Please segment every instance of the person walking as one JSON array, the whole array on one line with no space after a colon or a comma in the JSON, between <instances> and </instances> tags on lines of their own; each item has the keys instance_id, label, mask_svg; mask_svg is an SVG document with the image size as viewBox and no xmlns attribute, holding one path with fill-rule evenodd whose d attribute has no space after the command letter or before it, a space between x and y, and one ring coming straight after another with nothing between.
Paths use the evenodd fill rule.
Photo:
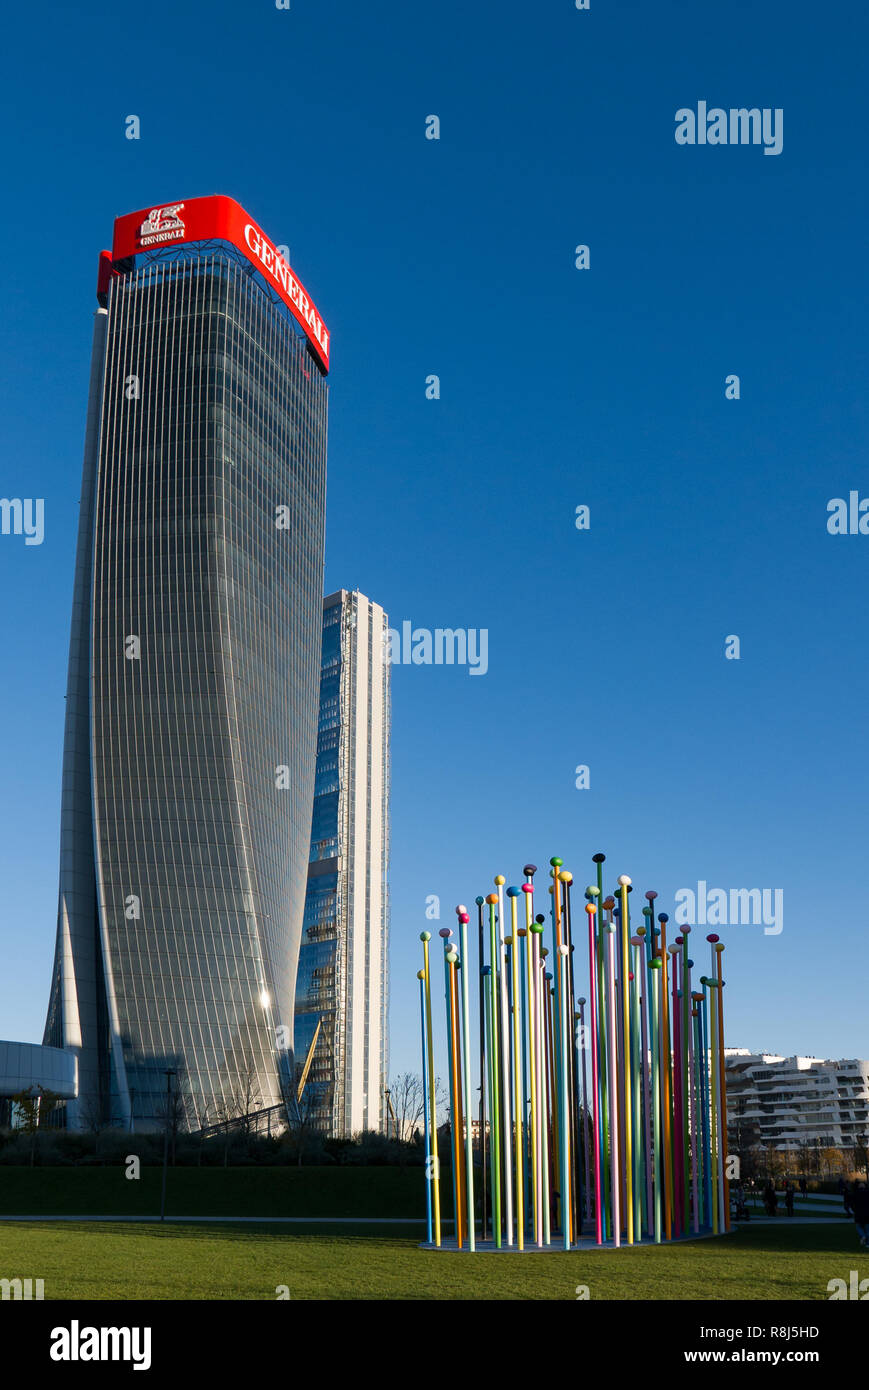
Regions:
<instances>
[{"instance_id":1,"label":"person walking","mask_svg":"<svg viewBox=\"0 0 869 1390\"><path fill-rule=\"evenodd\" d=\"M763 1200L768 1217L775 1217L777 1209L777 1198L774 1184L772 1180L768 1180L764 1189Z\"/></svg>"},{"instance_id":2,"label":"person walking","mask_svg":"<svg viewBox=\"0 0 869 1390\"><path fill-rule=\"evenodd\" d=\"M807 1196L807 1181L805 1177L801 1177L799 1181L799 1187L801 1196L804 1198Z\"/></svg>"},{"instance_id":3,"label":"person walking","mask_svg":"<svg viewBox=\"0 0 869 1390\"><path fill-rule=\"evenodd\" d=\"M787 1183L785 1191L785 1197L786 1213L790 1217L794 1216L794 1210L795 1190L793 1184Z\"/></svg>"},{"instance_id":4,"label":"person walking","mask_svg":"<svg viewBox=\"0 0 869 1390\"><path fill-rule=\"evenodd\" d=\"M857 1183L852 1198L852 1209L857 1233L860 1244L864 1247L869 1247L869 1189L864 1181Z\"/></svg>"}]
</instances>

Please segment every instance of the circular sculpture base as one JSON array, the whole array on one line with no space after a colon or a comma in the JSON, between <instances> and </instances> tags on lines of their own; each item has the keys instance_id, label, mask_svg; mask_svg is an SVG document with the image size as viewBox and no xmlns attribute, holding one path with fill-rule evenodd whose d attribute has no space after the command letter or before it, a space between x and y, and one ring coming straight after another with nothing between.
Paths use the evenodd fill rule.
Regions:
<instances>
[{"instance_id":1,"label":"circular sculpture base","mask_svg":"<svg viewBox=\"0 0 869 1390\"><path fill-rule=\"evenodd\" d=\"M611 1239L599 1245L595 1241L593 1232L584 1234L581 1240L566 1247L556 1234L548 1245L526 1240L521 1251L516 1244L508 1245L503 1239L499 1248L491 1238L484 1239L476 1238L475 1251L471 1252L465 1240L460 1250L456 1236L443 1236L440 1247L433 1242L423 1241L418 1245L421 1250L453 1253L538 1254L592 1253L600 1251L624 1250L659 1245L661 1249L681 1243L733 1234L738 1228L735 1222L730 1231L713 1232L707 1228L668 1240L655 1241L653 1237L646 1236L630 1245L623 1239L617 1247Z\"/></svg>"}]
</instances>

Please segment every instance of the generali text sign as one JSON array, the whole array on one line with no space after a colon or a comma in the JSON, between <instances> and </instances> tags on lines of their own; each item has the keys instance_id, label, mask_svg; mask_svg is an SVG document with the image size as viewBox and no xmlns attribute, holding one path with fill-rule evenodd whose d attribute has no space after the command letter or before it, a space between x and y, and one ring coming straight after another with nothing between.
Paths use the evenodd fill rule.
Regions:
<instances>
[{"instance_id":1,"label":"generali text sign","mask_svg":"<svg viewBox=\"0 0 869 1390\"><path fill-rule=\"evenodd\" d=\"M329 369L329 334L315 306L287 263L280 255L271 241L236 201L222 194L183 202L166 204L128 214L115 220L112 259L118 261L153 248L211 239L227 240L239 249L274 288L304 330L316 358L324 373Z\"/></svg>"}]
</instances>

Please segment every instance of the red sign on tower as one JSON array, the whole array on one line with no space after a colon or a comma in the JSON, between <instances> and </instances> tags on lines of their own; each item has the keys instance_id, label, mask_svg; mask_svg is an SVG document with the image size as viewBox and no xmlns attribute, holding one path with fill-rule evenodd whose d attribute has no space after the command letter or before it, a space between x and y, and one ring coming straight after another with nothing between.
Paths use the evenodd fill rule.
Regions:
<instances>
[{"instance_id":1,"label":"red sign on tower","mask_svg":"<svg viewBox=\"0 0 869 1390\"><path fill-rule=\"evenodd\" d=\"M316 360L324 373L328 373L330 336L316 307L287 263L267 236L236 201L222 194L183 202L162 205L128 214L115 220L112 259L116 262L152 249L211 239L226 240L238 248L265 278L290 310L305 332Z\"/></svg>"}]
</instances>

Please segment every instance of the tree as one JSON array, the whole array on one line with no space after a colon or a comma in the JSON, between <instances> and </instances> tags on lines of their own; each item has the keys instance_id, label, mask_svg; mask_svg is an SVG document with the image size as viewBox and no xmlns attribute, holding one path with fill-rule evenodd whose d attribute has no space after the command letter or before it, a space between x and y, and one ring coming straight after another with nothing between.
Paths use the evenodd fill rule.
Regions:
<instances>
[{"instance_id":1,"label":"tree","mask_svg":"<svg viewBox=\"0 0 869 1390\"><path fill-rule=\"evenodd\" d=\"M176 1143L179 1130L187 1127L187 1110L188 1100L185 1073L179 1069L171 1080L171 1084L158 1105L157 1113L162 1131L168 1134L172 1158L172 1165L175 1166L176 1158Z\"/></svg>"},{"instance_id":2,"label":"tree","mask_svg":"<svg viewBox=\"0 0 869 1390\"><path fill-rule=\"evenodd\" d=\"M843 1157L840 1151L836 1147L829 1146L822 1149L820 1155L820 1160L822 1172L831 1173L837 1169L841 1171L843 1164Z\"/></svg>"},{"instance_id":3,"label":"tree","mask_svg":"<svg viewBox=\"0 0 869 1390\"><path fill-rule=\"evenodd\" d=\"M38 1084L35 1089L31 1088L12 1097L17 1109L20 1129L31 1137L30 1152L30 1165L34 1166L36 1138L38 1129L45 1124L49 1114L63 1098Z\"/></svg>"},{"instance_id":4,"label":"tree","mask_svg":"<svg viewBox=\"0 0 869 1390\"><path fill-rule=\"evenodd\" d=\"M251 1062L243 1072L239 1073L238 1078L233 1087L226 1093L217 1107L218 1122L224 1126L224 1166L228 1166L228 1156L232 1130L237 1129L247 1137L250 1133L251 1115L263 1108L262 1096L255 1065Z\"/></svg>"},{"instance_id":5,"label":"tree","mask_svg":"<svg viewBox=\"0 0 869 1390\"><path fill-rule=\"evenodd\" d=\"M306 1084L300 1098L298 1093L304 1067L302 1063L297 1063L295 1067L294 1081L287 1099L287 1111L291 1130L295 1138L297 1161L297 1166L302 1166L303 1158L311 1138L320 1130L319 1115L320 1098L317 1087L311 1083Z\"/></svg>"},{"instance_id":6,"label":"tree","mask_svg":"<svg viewBox=\"0 0 869 1390\"><path fill-rule=\"evenodd\" d=\"M204 1131L211 1121L211 1104L201 1096L198 1103L194 1097L191 1102L198 1129L198 1149L197 1166L201 1166L204 1141Z\"/></svg>"},{"instance_id":7,"label":"tree","mask_svg":"<svg viewBox=\"0 0 869 1390\"><path fill-rule=\"evenodd\" d=\"M394 1137L404 1142L410 1142L424 1123L425 1096L422 1078L416 1074L405 1072L395 1077L390 1083L389 1093L395 1117L395 1132Z\"/></svg>"}]
</instances>

